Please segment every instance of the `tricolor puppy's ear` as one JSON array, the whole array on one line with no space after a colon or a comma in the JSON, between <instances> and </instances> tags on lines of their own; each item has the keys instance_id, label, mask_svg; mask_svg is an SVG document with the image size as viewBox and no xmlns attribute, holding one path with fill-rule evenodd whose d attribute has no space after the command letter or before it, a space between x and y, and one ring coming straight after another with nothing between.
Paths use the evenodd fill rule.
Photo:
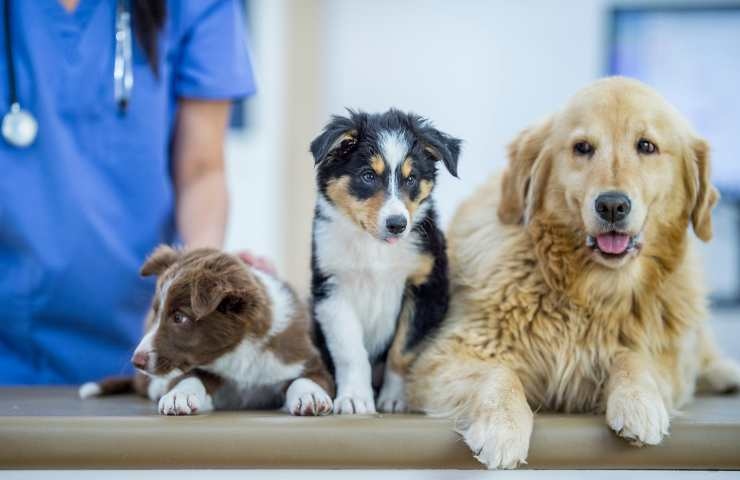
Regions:
<instances>
[{"instance_id":1,"label":"tricolor puppy's ear","mask_svg":"<svg viewBox=\"0 0 740 480\"><path fill-rule=\"evenodd\" d=\"M508 145L508 164L502 175L501 186L501 200L497 212L500 221L505 224L517 224L523 222L527 211L532 211L533 206L527 207L528 198L533 198L529 191L536 161L542 153L552 125L552 120L548 119L538 125L525 129ZM544 181L544 177L540 177L540 183Z\"/></svg>"},{"instance_id":2,"label":"tricolor puppy's ear","mask_svg":"<svg viewBox=\"0 0 740 480\"><path fill-rule=\"evenodd\" d=\"M458 177L458 172L457 168L461 147L461 140L451 136L434 128L429 121L422 117L414 114L409 114L409 118L411 122L425 153L433 160L442 162L446 168L454 177Z\"/></svg>"},{"instance_id":3,"label":"tricolor puppy's ear","mask_svg":"<svg viewBox=\"0 0 740 480\"><path fill-rule=\"evenodd\" d=\"M179 257L180 253L171 247L163 244L157 247L149 256L141 267L139 273L143 276L159 275L176 262Z\"/></svg>"},{"instance_id":4,"label":"tricolor puppy's ear","mask_svg":"<svg viewBox=\"0 0 740 480\"><path fill-rule=\"evenodd\" d=\"M310 147L316 166L335 160L344 158L352 152L357 146L359 135L360 124L366 116L366 114L349 111L350 117L337 116L333 116L331 121L326 125L321 134L312 141Z\"/></svg>"},{"instance_id":5,"label":"tricolor puppy's ear","mask_svg":"<svg viewBox=\"0 0 740 480\"><path fill-rule=\"evenodd\" d=\"M702 241L707 242L712 239L712 224L711 211L719 199L719 192L712 184L710 180L710 162L709 145L704 139L694 139L689 156L689 162L694 165L692 169L695 173L695 178L693 182L696 190L694 197L694 201L693 208L691 212L691 219L695 233Z\"/></svg>"}]
</instances>

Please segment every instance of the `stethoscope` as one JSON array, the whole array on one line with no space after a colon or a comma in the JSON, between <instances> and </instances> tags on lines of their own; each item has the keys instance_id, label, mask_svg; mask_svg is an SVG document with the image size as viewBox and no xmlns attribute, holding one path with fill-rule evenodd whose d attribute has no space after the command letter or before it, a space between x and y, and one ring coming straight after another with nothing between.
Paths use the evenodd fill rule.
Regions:
<instances>
[{"instance_id":1,"label":"stethoscope","mask_svg":"<svg viewBox=\"0 0 740 480\"><path fill-rule=\"evenodd\" d=\"M11 19L11 0L5 0L4 7L4 20L5 46L7 66L8 102L10 106L9 111L2 117L2 135L6 142L15 147L24 148L32 144L36 139L38 132L38 122L32 113L22 107L17 96L14 51L12 43ZM133 74L131 18L129 4L129 0L117 0L115 27L115 56L113 78L114 76L114 98L120 112L125 113L127 109L134 83Z\"/></svg>"}]
</instances>

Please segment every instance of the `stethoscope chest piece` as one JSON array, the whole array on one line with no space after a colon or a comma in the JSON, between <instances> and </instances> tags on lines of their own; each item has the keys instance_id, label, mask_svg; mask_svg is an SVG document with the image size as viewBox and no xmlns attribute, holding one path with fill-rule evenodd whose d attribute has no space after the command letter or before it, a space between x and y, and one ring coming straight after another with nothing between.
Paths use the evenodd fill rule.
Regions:
<instances>
[{"instance_id":1,"label":"stethoscope chest piece","mask_svg":"<svg viewBox=\"0 0 740 480\"><path fill-rule=\"evenodd\" d=\"M32 144L37 136L38 128L37 121L31 113L22 109L18 103L13 103L8 112L2 117L2 136L8 143L16 147L23 148Z\"/></svg>"}]
</instances>

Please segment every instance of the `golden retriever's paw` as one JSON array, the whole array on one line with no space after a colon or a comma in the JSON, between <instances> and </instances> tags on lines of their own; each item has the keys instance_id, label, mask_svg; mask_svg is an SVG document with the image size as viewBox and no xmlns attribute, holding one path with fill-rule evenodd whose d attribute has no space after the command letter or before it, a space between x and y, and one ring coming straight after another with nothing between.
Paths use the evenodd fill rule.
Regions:
<instances>
[{"instance_id":1,"label":"golden retriever's paw","mask_svg":"<svg viewBox=\"0 0 740 480\"><path fill-rule=\"evenodd\" d=\"M516 421L511 418L500 418L492 417L486 420L476 420L467 428L460 432L467 444L475 454L475 458L485 465L489 469L512 469L526 462L532 429L532 417L531 412L528 418L522 416Z\"/></svg>"},{"instance_id":2,"label":"golden retriever's paw","mask_svg":"<svg viewBox=\"0 0 740 480\"><path fill-rule=\"evenodd\" d=\"M607 401L606 419L609 426L619 435L637 446L659 444L664 436L669 433L669 415L663 400L657 392L638 387L623 387L612 392Z\"/></svg>"},{"instance_id":3,"label":"golden retriever's paw","mask_svg":"<svg viewBox=\"0 0 740 480\"><path fill-rule=\"evenodd\" d=\"M727 358L722 358L713 362L705 369L701 372L700 379L700 383L706 387L704 389L714 393L734 393L740 390L740 365L731 359Z\"/></svg>"}]
</instances>

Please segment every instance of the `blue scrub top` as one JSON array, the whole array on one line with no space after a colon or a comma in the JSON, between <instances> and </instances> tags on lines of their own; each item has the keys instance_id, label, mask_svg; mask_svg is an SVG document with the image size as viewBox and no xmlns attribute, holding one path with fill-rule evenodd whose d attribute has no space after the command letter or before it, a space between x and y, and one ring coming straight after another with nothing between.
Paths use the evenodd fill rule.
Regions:
<instances>
[{"instance_id":1,"label":"blue scrub top","mask_svg":"<svg viewBox=\"0 0 740 480\"><path fill-rule=\"evenodd\" d=\"M0 139L0 384L78 383L108 375L130 372L129 357L141 334L143 321L153 290L153 279L142 279L137 272L144 258L158 243L175 241L173 184L170 172L169 147L178 98L229 99L250 95L255 89L247 48L240 0L169 0L168 17L159 42L159 80L151 71L142 50L134 43L134 86L128 112L120 116L114 101L113 82L115 0L81 0L73 14L65 11L58 0L13 0L12 28L19 101L38 118L39 134L31 148L17 149ZM3 27L0 21L0 115L8 111L7 74Z\"/></svg>"}]
</instances>

